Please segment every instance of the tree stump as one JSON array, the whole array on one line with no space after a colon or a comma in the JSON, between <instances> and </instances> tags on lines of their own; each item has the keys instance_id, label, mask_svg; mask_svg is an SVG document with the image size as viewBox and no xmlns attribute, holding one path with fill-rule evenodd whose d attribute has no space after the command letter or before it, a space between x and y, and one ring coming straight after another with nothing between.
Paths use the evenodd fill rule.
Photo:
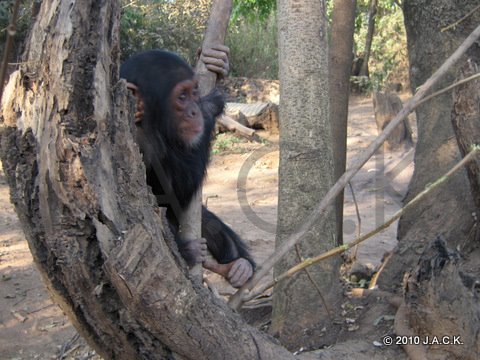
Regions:
<instances>
[{"instance_id":1,"label":"tree stump","mask_svg":"<svg viewBox=\"0 0 480 360\"><path fill-rule=\"evenodd\" d=\"M421 336L424 341L428 335L430 342L428 349L429 359L442 359L451 358L471 360L477 359L480 352L480 335L478 329L480 321L480 303L478 297L479 278L478 263L478 251L471 254L470 259L464 260L458 251L447 248L446 242L442 237L438 237L429 244L421 256L415 270L408 279L405 294L409 322L415 335ZM444 344L447 340L450 344Z\"/></svg>"},{"instance_id":2,"label":"tree stump","mask_svg":"<svg viewBox=\"0 0 480 360\"><path fill-rule=\"evenodd\" d=\"M384 129L402 108L403 106L401 99L396 94L389 92L374 92L373 97L373 103L376 123L379 134ZM385 142L385 149L392 150L396 150L402 148L407 149L413 146L412 133L411 128L407 119L405 119L394 131L387 139Z\"/></svg>"}]
</instances>

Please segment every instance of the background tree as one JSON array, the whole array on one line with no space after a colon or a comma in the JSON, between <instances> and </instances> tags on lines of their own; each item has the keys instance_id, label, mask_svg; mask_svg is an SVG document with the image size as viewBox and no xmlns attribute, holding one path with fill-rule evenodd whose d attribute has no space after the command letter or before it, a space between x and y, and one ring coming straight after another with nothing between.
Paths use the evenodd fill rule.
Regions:
<instances>
[{"instance_id":1,"label":"background tree","mask_svg":"<svg viewBox=\"0 0 480 360\"><path fill-rule=\"evenodd\" d=\"M16 24L16 35L15 33L16 40L13 44L13 48L9 55L9 61L16 62L20 54L22 45L32 18L35 18L39 8L40 3L39 0L29 0L20 2L18 14L18 20ZM6 40L8 27L11 17L15 0L4 0L0 2L0 58L3 58L4 45ZM8 70L14 69L14 66L10 66Z\"/></svg>"},{"instance_id":2,"label":"background tree","mask_svg":"<svg viewBox=\"0 0 480 360\"><path fill-rule=\"evenodd\" d=\"M296 2L281 0L278 4L279 54L281 91L280 96L280 149L278 218L276 246L280 246L305 219L327 191L333 182L333 156L329 110L327 23L325 8L317 1ZM310 268L306 271L275 286L273 296L273 308L271 332L280 338L281 342L291 349L321 345L319 341L331 342L336 335L330 314L335 311L340 294L338 278L339 270L339 259L332 259ZM303 257L312 256L334 247L336 243L335 211L331 211L327 217L310 230L309 236L275 266L274 274L279 274L301 261Z\"/></svg>"},{"instance_id":3,"label":"background tree","mask_svg":"<svg viewBox=\"0 0 480 360\"><path fill-rule=\"evenodd\" d=\"M361 65L363 64L366 44L368 36L370 0L357 0L357 12L355 20L354 49L355 59L352 70L353 82L356 86L355 89L363 91L373 89L378 90L395 83L395 88L399 88L399 85L406 87L408 84L408 63L406 47L406 38L404 26L402 9L395 0L377 0L377 9L375 17L375 30L372 37L368 63L368 74L369 78L359 77Z\"/></svg>"},{"instance_id":4,"label":"background tree","mask_svg":"<svg viewBox=\"0 0 480 360\"><path fill-rule=\"evenodd\" d=\"M368 11L368 20L367 33L365 41L365 46L364 51L363 62L360 71L360 76L369 76L368 65L370 58L370 53L374 34L375 30L375 23L377 11L377 0L369 0Z\"/></svg>"},{"instance_id":5,"label":"background tree","mask_svg":"<svg viewBox=\"0 0 480 360\"><path fill-rule=\"evenodd\" d=\"M346 164L348 107L350 88L350 78L353 56L353 45L354 25L356 5L356 0L337 0L334 4L332 18L332 22L329 71L330 99L330 120L332 129L335 172L335 182L345 172ZM343 192L337 197L336 204L337 240L338 245L343 243L343 205L344 199Z\"/></svg>"},{"instance_id":6,"label":"background tree","mask_svg":"<svg viewBox=\"0 0 480 360\"><path fill-rule=\"evenodd\" d=\"M381 286L394 291L399 290L405 271L411 271L406 296L410 323L416 334L454 333L466 338L466 344L460 348L431 347L428 355L444 358L453 355L459 358L472 359L477 358L480 344L477 334L480 309L467 279L479 279L478 264L479 253L477 221L478 208L474 203L475 194L467 181L466 172L462 169L440 189L436 190L424 201L405 213L399 222L398 235L399 243L381 278ZM403 4L410 62L410 79L413 91L426 80L480 23L480 13L477 1L452 2L447 0L438 0L427 2L416 0L405 0ZM470 84L468 93L460 88L456 96L448 92L434 98L417 109L418 139L415 156L415 169L405 201L409 201L427 185L456 163L461 156L452 127L452 118L460 124L466 113L469 118L468 125L470 134L478 133L480 126L478 119L478 99L475 95L475 84ZM477 63L480 58L480 48L477 42L437 85L440 89L453 82L459 75L459 70Z\"/></svg>"},{"instance_id":7,"label":"background tree","mask_svg":"<svg viewBox=\"0 0 480 360\"><path fill-rule=\"evenodd\" d=\"M406 214L400 219L398 232L399 244L397 251L403 255L393 257L388 266L389 270L383 276L385 286L397 286L405 269L410 269L426 246L436 235L443 234L454 249L472 234L473 221L472 214L475 210L468 188L468 184L465 172L461 172L452 178L447 185L417 207ZM412 92L428 78L473 30L480 20L480 12L476 12L460 24L443 32L443 28L456 22L472 9L478 2L473 0L460 3L453 3L446 0L437 0L426 5L423 1L405 0L404 5L405 23L407 34ZM433 99L417 109L418 140L415 155L415 170L409 186L409 191L405 201L411 199L429 183L442 174L458 160L460 156L451 123L452 99L451 93L446 93ZM453 82L461 64L457 64L439 84L436 89L445 87Z\"/></svg>"}]
</instances>

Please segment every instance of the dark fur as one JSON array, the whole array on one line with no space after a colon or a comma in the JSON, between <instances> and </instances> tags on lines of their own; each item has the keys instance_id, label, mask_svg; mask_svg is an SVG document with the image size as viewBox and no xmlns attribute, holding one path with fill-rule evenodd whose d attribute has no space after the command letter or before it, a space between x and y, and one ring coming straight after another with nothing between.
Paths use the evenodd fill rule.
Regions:
<instances>
[{"instance_id":1,"label":"dark fur","mask_svg":"<svg viewBox=\"0 0 480 360\"><path fill-rule=\"evenodd\" d=\"M216 90L209 95L201 99L199 105L205 121L204 131L198 144L192 147L186 147L176 134L174 124L176 120L171 110L172 106L169 102L170 93L178 82L192 78L194 74L190 66L175 54L160 50L150 50L133 56L121 66L120 77L137 86L144 104L144 115L141 122L137 123L137 141L143 154L147 172L147 182L157 198L158 205L167 208L167 217L178 241L178 219L202 184L205 177L210 155L210 148L216 116L222 113L224 106L224 100L220 93ZM255 268L254 262L246 246L236 233L203 206L202 211L202 237L206 238L208 249L219 263L227 263L242 257L250 261Z\"/></svg>"}]
</instances>

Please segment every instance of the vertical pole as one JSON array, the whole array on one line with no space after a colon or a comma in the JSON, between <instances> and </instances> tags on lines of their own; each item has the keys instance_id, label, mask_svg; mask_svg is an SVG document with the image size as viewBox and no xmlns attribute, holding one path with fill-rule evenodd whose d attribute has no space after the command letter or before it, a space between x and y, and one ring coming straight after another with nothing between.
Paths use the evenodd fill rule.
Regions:
<instances>
[{"instance_id":1,"label":"vertical pole","mask_svg":"<svg viewBox=\"0 0 480 360\"><path fill-rule=\"evenodd\" d=\"M219 44L223 44L225 39L226 34L232 8L232 0L214 0L213 3L204 38L202 49L206 49ZM201 209L202 195L200 189L193 199L180 220L180 231L183 237L187 239L201 239ZM199 61L196 68L196 75L199 82L199 88L201 97L209 94L214 88L216 83L217 77L216 73L209 71L203 62ZM197 264L191 270L191 275L200 282L202 279L202 264Z\"/></svg>"}]
</instances>

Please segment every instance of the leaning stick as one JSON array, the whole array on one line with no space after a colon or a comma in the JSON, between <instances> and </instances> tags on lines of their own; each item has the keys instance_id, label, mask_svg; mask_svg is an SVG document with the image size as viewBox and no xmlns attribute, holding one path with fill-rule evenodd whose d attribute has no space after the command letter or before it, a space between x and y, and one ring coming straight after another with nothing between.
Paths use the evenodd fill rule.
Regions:
<instances>
[{"instance_id":1,"label":"leaning stick","mask_svg":"<svg viewBox=\"0 0 480 360\"><path fill-rule=\"evenodd\" d=\"M212 5L211 12L207 25L202 49L212 48L214 45L223 44L226 34L232 8L232 0L214 0ZM192 199L191 203L183 214L179 222L179 228L180 236L186 239L201 239L201 205L202 199L201 188ZM200 96L204 96L211 92L215 86L217 77L215 73L208 70L203 62L199 61L196 67L196 76L199 82L199 88ZM202 279L202 264L196 264L190 271L191 276L199 281Z\"/></svg>"},{"instance_id":2,"label":"leaning stick","mask_svg":"<svg viewBox=\"0 0 480 360\"><path fill-rule=\"evenodd\" d=\"M304 238L307 232L312 226L326 211L329 205L334 201L336 197L353 177L379 148L396 127L417 107L419 102L425 95L447 72L452 67L480 36L480 26L478 26L466 39L459 47L441 66L418 90L412 98L406 103L402 109L370 146L361 154L357 158L353 165L343 174L328 192L306 220L266 261L262 266L247 283L242 286L230 299L229 306L234 309L238 309L242 305L244 294L258 284L261 279L268 274L271 268L289 251Z\"/></svg>"}]
</instances>

